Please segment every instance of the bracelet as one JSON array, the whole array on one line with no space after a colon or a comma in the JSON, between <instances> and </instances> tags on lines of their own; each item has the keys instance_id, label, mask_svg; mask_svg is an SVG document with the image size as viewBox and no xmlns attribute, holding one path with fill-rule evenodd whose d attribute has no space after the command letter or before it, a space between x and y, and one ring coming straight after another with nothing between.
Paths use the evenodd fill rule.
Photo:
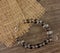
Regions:
<instances>
[{"instance_id":1,"label":"bracelet","mask_svg":"<svg viewBox=\"0 0 60 53\"><path fill-rule=\"evenodd\" d=\"M48 38L43 41L43 42L35 44L36 45L32 45L30 44L25 42L24 40L20 41L20 43L23 47L31 49L38 48L42 47L42 46L46 45L51 42L52 42L52 36L53 32L49 26L49 25L42 21L43 20L35 19L26 19L25 21L24 19L24 24L27 23L39 24L40 25L47 31Z\"/></svg>"}]
</instances>

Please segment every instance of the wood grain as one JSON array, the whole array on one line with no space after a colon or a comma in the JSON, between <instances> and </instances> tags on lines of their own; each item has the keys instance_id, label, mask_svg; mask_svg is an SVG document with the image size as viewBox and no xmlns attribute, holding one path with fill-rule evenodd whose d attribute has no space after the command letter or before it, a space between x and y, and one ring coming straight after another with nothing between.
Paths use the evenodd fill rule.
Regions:
<instances>
[{"instance_id":1,"label":"wood grain","mask_svg":"<svg viewBox=\"0 0 60 53\"><path fill-rule=\"evenodd\" d=\"M54 39L55 41L39 49L33 49L33 50L25 49L25 48L23 48L22 46L16 46L11 48L7 48L7 49L2 49L6 47L3 46L2 43L0 47L1 49L0 49L0 53L60 53L60 0L40 0L40 3L46 8L46 12L44 15L41 19L43 20L52 26L50 25L53 31L54 31L54 36L53 37L57 36L58 37L58 40L56 40ZM36 34L39 34L38 36L38 40L39 40L39 38L42 38L45 36L42 37L41 35L41 33L39 34L39 32L37 32L37 29L40 28L41 29L40 32L43 31L40 27L36 26L36 29L34 29L35 26L32 27L33 31L36 32ZM27 37L30 40L29 37L33 40L33 37L35 38L34 35L31 36L31 35L27 36L29 33L25 37L27 41ZM33 42L37 42L37 40L36 40L37 38L35 39L34 40L36 40L36 41ZM33 34L30 32L30 34ZM23 36L22 38L24 38ZM38 31L39 31L39 30ZM44 34L44 33L43 33ZM33 37L32 36L33 36ZM32 37L32 38L31 37ZM40 39L41 40L41 39Z\"/></svg>"},{"instance_id":2,"label":"wood grain","mask_svg":"<svg viewBox=\"0 0 60 53\"><path fill-rule=\"evenodd\" d=\"M23 34L24 34L29 31L28 29L30 28L31 24L23 24L23 20L25 19L29 19L33 18L33 19L37 18L41 18L41 17L44 13L45 12L45 8L35 0L30 1L30 0L25 1L27 0L19 0L17 3L17 0L1 0L0 3L0 41L8 47L12 47L12 45L14 45L16 38L23 36ZM29 3L29 7L28 5ZM18 2L19 2L19 3L18 4ZM22 5L19 5L20 4ZM23 9L23 10L22 11L22 9ZM38 11L38 12L37 13L37 11Z\"/></svg>"}]
</instances>

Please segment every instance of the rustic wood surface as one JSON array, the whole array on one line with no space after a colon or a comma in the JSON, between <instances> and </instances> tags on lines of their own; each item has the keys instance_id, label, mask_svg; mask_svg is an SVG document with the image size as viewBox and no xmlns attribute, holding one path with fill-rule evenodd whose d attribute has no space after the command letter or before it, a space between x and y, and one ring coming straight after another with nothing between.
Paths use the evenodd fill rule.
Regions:
<instances>
[{"instance_id":1,"label":"rustic wood surface","mask_svg":"<svg viewBox=\"0 0 60 53\"><path fill-rule=\"evenodd\" d=\"M32 50L23 48L21 45L10 48L6 48L3 44L0 44L0 53L60 53L60 0L40 0L39 2L46 8L46 12L42 18L41 19L48 23L48 25L49 23L51 27L54 32L53 38L54 37L55 37L53 42L39 49L34 49ZM29 31L32 31L24 35L26 36L22 37L23 38L28 42L29 40L31 44L32 43L34 43L32 42L37 43L38 43L38 42L43 40L46 36L45 35L45 31L40 27L36 25L34 25L30 28L33 29ZM39 31L39 29L40 29L40 30Z\"/></svg>"}]
</instances>

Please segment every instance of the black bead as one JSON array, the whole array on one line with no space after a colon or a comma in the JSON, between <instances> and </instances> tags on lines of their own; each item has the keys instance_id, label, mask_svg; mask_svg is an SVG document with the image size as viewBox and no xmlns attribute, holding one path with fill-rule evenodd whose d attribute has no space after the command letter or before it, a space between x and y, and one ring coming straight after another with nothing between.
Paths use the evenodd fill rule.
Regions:
<instances>
[{"instance_id":1,"label":"black bead","mask_svg":"<svg viewBox=\"0 0 60 53\"><path fill-rule=\"evenodd\" d=\"M49 40L52 38L47 39L50 41L48 42L52 42Z\"/></svg>"},{"instance_id":2,"label":"black bead","mask_svg":"<svg viewBox=\"0 0 60 53\"><path fill-rule=\"evenodd\" d=\"M37 19L35 19L34 22L35 25L37 23Z\"/></svg>"},{"instance_id":3,"label":"black bead","mask_svg":"<svg viewBox=\"0 0 60 53\"><path fill-rule=\"evenodd\" d=\"M25 46L25 42L24 43L23 41L22 46Z\"/></svg>"},{"instance_id":4,"label":"black bead","mask_svg":"<svg viewBox=\"0 0 60 53\"><path fill-rule=\"evenodd\" d=\"M45 44L49 44L45 41L47 40L44 40Z\"/></svg>"},{"instance_id":5,"label":"black bead","mask_svg":"<svg viewBox=\"0 0 60 53\"><path fill-rule=\"evenodd\" d=\"M28 18L27 20L26 18L27 23L30 23Z\"/></svg>"},{"instance_id":6,"label":"black bead","mask_svg":"<svg viewBox=\"0 0 60 53\"><path fill-rule=\"evenodd\" d=\"M36 48L40 48L40 44L35 44L39 47Z\"/></svg>"},{"instance_id":7,"label":"black bead","mask_svg":"<svg viewBox=\"0 0 60 53\"><path fill-rule=\"evenodd\" d=\"M45 23L43 22L41 24L43 27Z\"/></svg>"},{"instance_id":8,"label":"black bead","mask_svg":"<svg viewBox=\"0 0 60 53\"><path fill-rule=\"evenodd\" d=\"M29 49L32 49L32 45L31 44Z\"/></svg>"},{"instance_id":9,"label":"black bead","mask_svg":"<svg viewBox=\"0 0 60 53\"><path fill-rule=\"evenodd\" d=\"M28 43L25 43L25 46L23 47L28 48Z\"/></svg>"}]
</instances>

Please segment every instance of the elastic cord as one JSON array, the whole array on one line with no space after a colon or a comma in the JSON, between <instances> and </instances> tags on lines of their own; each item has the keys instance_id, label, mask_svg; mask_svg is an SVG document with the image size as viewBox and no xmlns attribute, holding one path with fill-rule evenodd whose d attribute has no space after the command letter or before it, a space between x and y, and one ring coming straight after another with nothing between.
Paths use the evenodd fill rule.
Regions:
<instances>
[{"instance_id":1,"label":"elastic cord","mask_svg":"<svg viewBox=\"0 0 60 53\"><path fill-rule=\"evenodd\" d=\"M38 43L33 45L25 42L24 40L20 41L22 46L26 48L32 49L37 48L39 48L45 45L46 45L52 41L52 36L53 32L49 26L49 25L42 21L43 20L35 19L26 19L25 21L24 19L24 24L29 23L33 24L31 23L36 24L37 24L43 27L47 32L48 38L43 41L44 42Z\"/></svg>"}]
</instances>

